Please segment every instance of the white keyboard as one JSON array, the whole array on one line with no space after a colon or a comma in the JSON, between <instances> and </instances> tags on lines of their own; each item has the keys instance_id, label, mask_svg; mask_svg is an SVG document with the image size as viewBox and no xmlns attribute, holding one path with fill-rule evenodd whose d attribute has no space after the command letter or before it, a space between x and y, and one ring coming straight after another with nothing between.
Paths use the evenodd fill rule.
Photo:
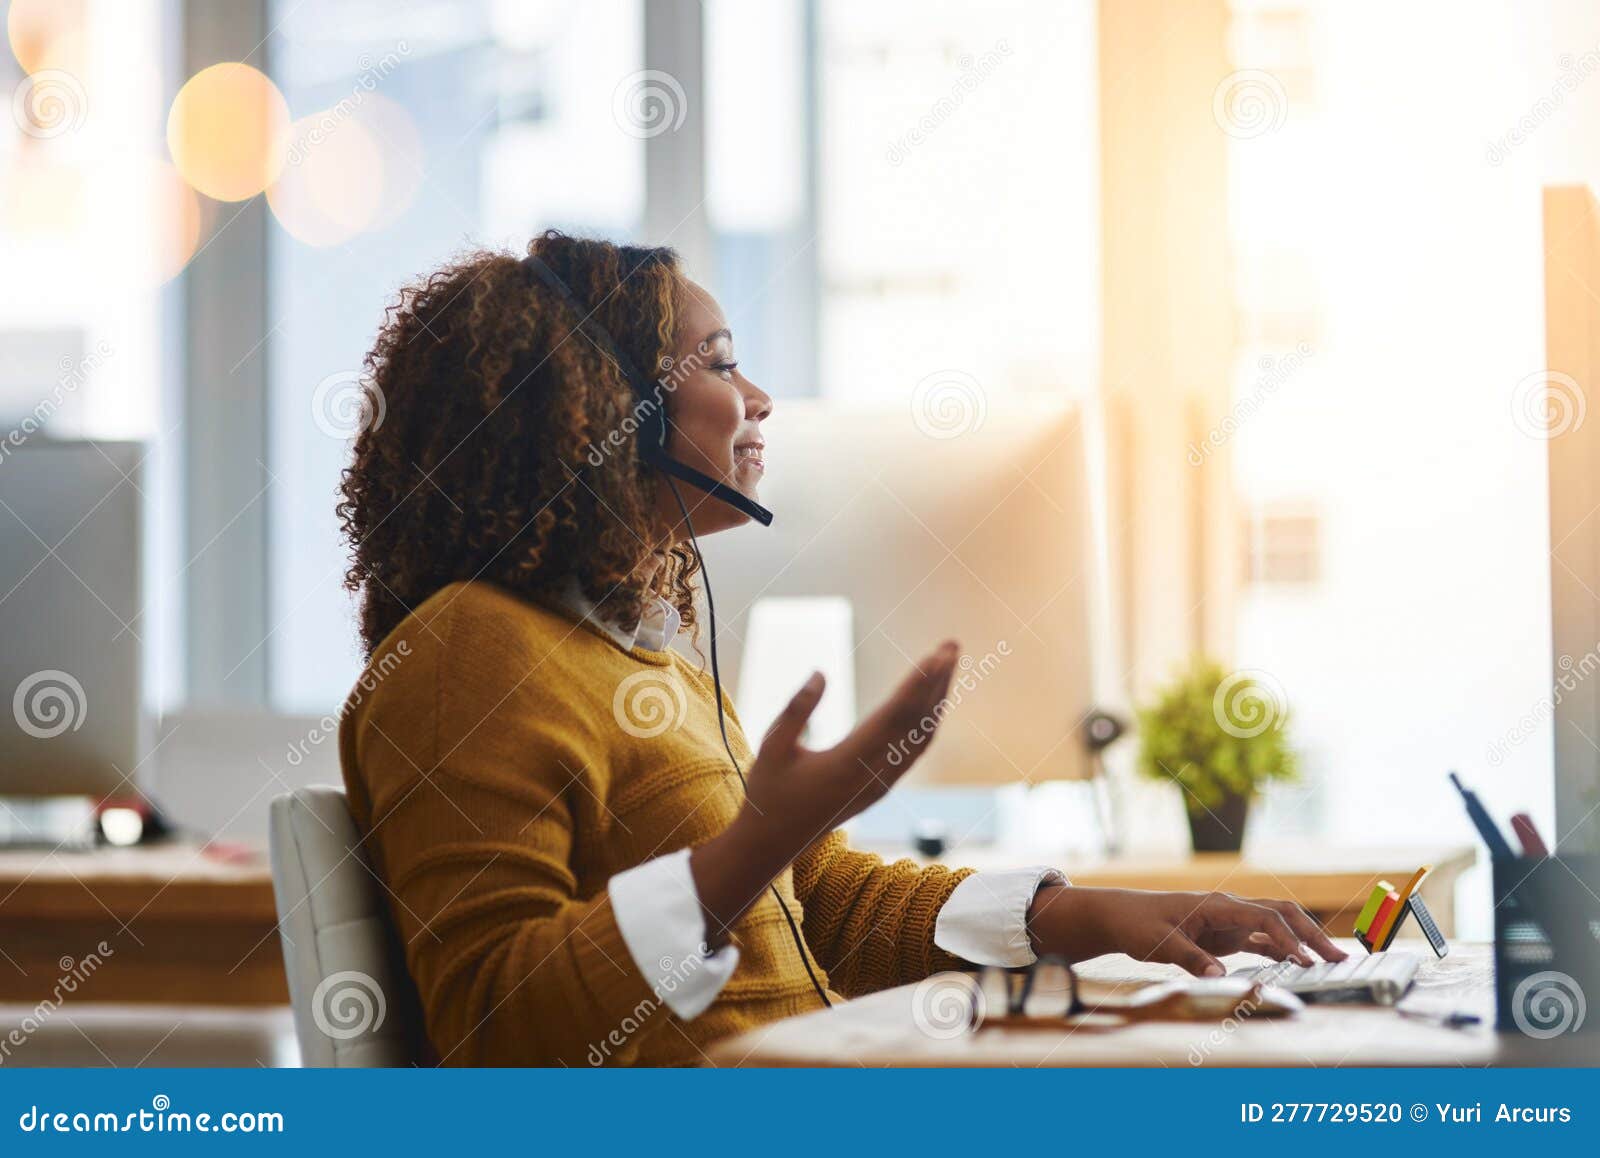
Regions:
<instances>
[{"instance_id":1,"label":"white keyboard","mask_svg":"<svg viewBox=\"0 0 1600 1158\"><path fill-rule=\"evenodd\" d=\"M1420 965L1420 957L1412 952L1392 951L1349 957L1340 962L1321 962L1308 967L1282 962L1238 970L1230 975L1270 983L1309 1000L1365 1001L1383 1005L1395 1005L1409 988Z\"/></svg>"}]
</instances>

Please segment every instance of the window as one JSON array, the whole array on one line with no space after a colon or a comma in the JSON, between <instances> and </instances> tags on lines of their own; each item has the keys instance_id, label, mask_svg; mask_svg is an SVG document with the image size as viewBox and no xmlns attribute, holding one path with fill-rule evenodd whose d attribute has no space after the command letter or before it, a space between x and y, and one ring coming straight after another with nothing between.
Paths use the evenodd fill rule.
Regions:
<instances>
[{"instance_id":1,"label":"window","mask_svg":"<svg viewBox=\"0 0 1600 1158\"><path fill-rule=\"evenodd\" d=\"M764 390L776 397L815 395L818 391L817 327L817 227L810 180L813 168L814 4L808 0L709 0L704 5L704 55L706 127L705 203L713 257L709 275L736 336L740 359Z\"/></svg>"},{"instance_id":2,"label":"window","mask_svg":"<svg viewBox=\"0 0 1600 1158\"><path fill-rule=\"evenodd\" d=\"M618 123L613 107L621 88L644 67L640 0L603 0L593 3L490 3L468 0L397 6L355 0L311 6L275 0L272 72L301 128L305 195L274 208L269 246L270 505L269 670L271 703L281 710L320 713L344 699L360 667L351 596L341 587L346 558L333 509L340 468L346 463L357 375L386 307L399 287L470 245L517 246L546 226L636 240L645 208L644 136Z\"/></svg>"},{"instance_id":3,"label":"window","mask_svg":"<svg viewBox=\"0 0 1600 1158\"><path fill-rule=\"evenodd\" d=\"M1417 13L1375 37L1370 13L1339 4L1269 4L1236 2L1235 75L1258 74L1262 132L1230 132L1234 242L1244 327L1234 382L1236 478L1245 504L1263 513L1252 529L1252 583L1240 597L1236 664L1270 673L1285 690L1294 715L1294 739L1316 776L1321 834L1351 844L1468 838L1442 778L1450 765L1478 783L1497 814L1531 807L1544 824L1551 761L1549 733L1528 738L1491 772L1490 747L1549 692L1548 555L1543 444L1518 430L1510 403L1517 382L1544 367L1538 160L1530 152L1500 166L1484 150L1559 73L1520 68L1514 16L1452 28L1450 50L1425 77L1405 62L1438 31ZM1552 142L1578 119L1542 128ZM1370 81L1387 79L1381 98Z\"/></svg>"},{"instance_id":4,"label":"window","mask_svg":"<svg viewBox=\"0 0 1600 1158\"><path fill-rule=\"evenodd\" d=\"M940 8L905 0L869 4L824 0L819 4L819 249L822 302L821 393L840 401L908 404L920 383L942 376L974 396L973 405L1011 393L1080 394L1093 385L1099 368L1097 81L1094 4L1033 0Z\"/></svg>"},{"instance_id":5,"label":"window","mask_svg":"<svg viewBox=\"0 0 1600 1158\"><path fill-rule=\"evenodd\" d=\"M1308 585L1317 582L1320 570L1320 518L1315 510L1292 504L1285 504L1256 509L1247 520L1243 540L1246 547L1245 582L1256 584Z\"/></svg>"}]
</instances>

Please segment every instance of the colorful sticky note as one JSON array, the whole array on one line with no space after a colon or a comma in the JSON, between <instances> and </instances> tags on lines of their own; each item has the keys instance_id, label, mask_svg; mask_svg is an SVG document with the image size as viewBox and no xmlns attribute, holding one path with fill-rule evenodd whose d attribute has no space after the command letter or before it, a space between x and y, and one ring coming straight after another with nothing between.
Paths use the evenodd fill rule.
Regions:
<instances>
[{"instance_id":1,"label":"colorful sticky note","mask_svg":"<svg viewBox=\"0 0 1600 1158\"><path fill-rule=\"evenodd\" d=\"M1382 901L1392 892L1392 886L1386 881L1380 881L1373 889L1366 903L1355 921L1354 932L1359 935L1365 933L1370 927L1373 919Z\"/></svg>"},{"instance_id":2,"label":"colorful sticky note","mask_svg":"<svg viewBox=\"0 0 1600 1158\"><path fill-rule=\"evenodd\" d=\"M1367 939L1370 947L1374 952L1382 948L1390 926L1400 911L1399 896L1391 891L1381 904L1367 932Z\"/></svg>"}]
</instances>

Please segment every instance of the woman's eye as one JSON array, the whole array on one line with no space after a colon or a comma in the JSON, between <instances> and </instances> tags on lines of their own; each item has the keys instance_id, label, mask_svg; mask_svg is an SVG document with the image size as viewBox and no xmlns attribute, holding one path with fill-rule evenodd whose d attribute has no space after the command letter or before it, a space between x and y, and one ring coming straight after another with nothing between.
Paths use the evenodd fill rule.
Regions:
<instances>
[{"instance_id":1,"label":"woman's eye","mask_svg":"<svg viewBox=\"0 0 1600 1158\"><path fill-rule=\"evenodd\" d=\"M727 376L731 375L737 368L738 362L723 362L717 364L713 367L718 373Z\"/></svg>"}]
</instances>

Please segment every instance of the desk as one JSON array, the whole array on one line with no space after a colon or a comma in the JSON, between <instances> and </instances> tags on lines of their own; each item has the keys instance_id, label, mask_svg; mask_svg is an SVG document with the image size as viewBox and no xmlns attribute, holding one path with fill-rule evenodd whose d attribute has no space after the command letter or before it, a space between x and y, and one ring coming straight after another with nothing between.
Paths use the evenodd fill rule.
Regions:
<instances>
[{"instance_id":1,"label":"desk","mask_svg":"<svg viewBox=\"0 0 1600 1158\"><path fill-rule=\"evenodd\" d=\"M213 859L192 843L82 852L37 850L0 850L0 1002L34 1003L49 997L63 976L94 953L103 959L75 989L74 1001L226 1005L284 1004L288 1000L269 865L263 853L239 863ZM111 953L97 954L101 941Z\"/></svg>"},{"instance_id":2,"label":"desk","mask_svg":"<svg viewBox=\"0 0 1600 1158\"><path fill-rule=\"evenodd\" d=\"M1493 1030L1492 952L1486 944L1453 946L1450 956L1437 962L1421 940L1396 946L1423 953L1424 965L1404 1004L1409 1008L1472 1011L1485 1018L1481 1026L1453 1029L1401 1016L1393 1010L1368 1006L1309 1005L1297 1016L1278 1020L1240 1019L1229 1029L1219 1022L1145 1023L1110 1029L984 1029L945 1040L921 1032L913 1016L917 985L902 986L821 1011L764 1026L716 1043L708 1053L717 1066L1014 1066L1018 1067L1375 1066L1600 1065L1600 1035L1572 1034L1547 1042ZM1081 977L1134 984L1178 976L1174 967L1147 964L1116 954L1077 967ZM1231 969L1263 959L1241 953L1225 960Z\"/></svg>"},{"instance_id":3,"label":"desk","mask_svg":"<svg viewBox=\"0 0 1600 1158\"><path fill-rule=\"evenodd\" d=\"M1420 892L1447 937L1453 935L1455 886L1462 873L1473 865L1476 853L1471 845L1419 845L1407 848L1334 849L1313 845L1309 851L1288 846L1269 846L1248 852L1165 855L1130 855L1114 858L1072 860L1033 852L978 846L959 846L940 858L943 863L980 869L1009 868L1027 864L1055 864L1079 886L1133 888L1167 891L1228 891L1244 897L1277 897L1296 900L1335 935L1348 935L1373 886L1382 878L1401 886L1423 863L1435 866ZM903 848L862 846L891 860L904 855L923 861Z\"/></svg>"}]
</instances>

